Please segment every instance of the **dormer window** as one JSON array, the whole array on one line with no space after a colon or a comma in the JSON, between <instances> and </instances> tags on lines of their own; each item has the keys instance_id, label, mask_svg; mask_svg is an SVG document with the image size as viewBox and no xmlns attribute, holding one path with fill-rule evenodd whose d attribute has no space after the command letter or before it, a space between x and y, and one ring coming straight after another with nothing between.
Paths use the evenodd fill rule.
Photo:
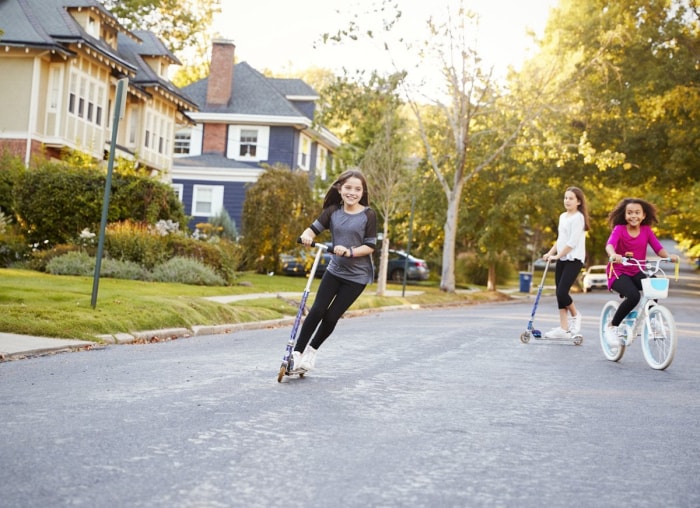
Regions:
<instances>
[{"instance_id":1,"label":"dormer window","mask_svg":"<svg viewBox=\"0 0 700 508\"><path fill-rule=\"evenodd\" d=\"M96 38L99 38L99 28L97 20L93 17L92 16L88 16L86 30L88 34Z\"/></svg>"}]
</instances>

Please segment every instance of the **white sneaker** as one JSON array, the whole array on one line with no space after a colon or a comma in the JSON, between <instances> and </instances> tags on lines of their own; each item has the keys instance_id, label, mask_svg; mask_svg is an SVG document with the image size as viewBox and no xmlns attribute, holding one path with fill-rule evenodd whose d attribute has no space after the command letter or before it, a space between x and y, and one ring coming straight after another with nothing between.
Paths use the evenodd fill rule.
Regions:
<instances>
[{"instance_id":1,"label":"white sneaker","mask_svg":"<svg viewBox=\"0 0 700 508\"><path fill-rule=\"evenodd\" d=\"M556 339L571 339L571 334L567 331L561 328L562 327L557 327L545 333L544 336L545 338Z\"/></svg>"},{"instance_id":2,"label":"white sneaker","mask_svg":"<svg viewBox=\"0 0 700 508\"><path fill-rule=\"evenodd\" d=\"M317 350L309 346L305 350L301 358L301 363L299 364L299 368L308 371L314 369Z\"/></svg>"},{"instance_id":3,"label":"white sneaker","mask_svg":"<svg viewBox=\"0 0 700 508\"><path fill-rule=\"evenodd\" d=\"M609 347L616 348L620 346L621 342L621 338L618 334L618 327L612 326L606 328L604 333L604 337Z\"/></svg>"},{"instance_id":4,"label":"white sneaker","mask_svg":"<svg viewBox=\"0 0 700 508\"><path fill-rule=\"evenodd\" d=\"M569 330L572 335L576 335L580 333L582 321L582 315L579 311L576 316L572 316L570 319L570 328Z\"/></svg>"},{"instance_id":5,"label":"white sneaker","mask_svg":"<svg viewBox=\"0 0 700 508\"><path fill-rule=\"evenodd\" d=\"M293 351L292 354L288 368L289 371L292 371L299 370L300 366L302 362L302 353L298 351Z\"/></svg>"}]
</instances>

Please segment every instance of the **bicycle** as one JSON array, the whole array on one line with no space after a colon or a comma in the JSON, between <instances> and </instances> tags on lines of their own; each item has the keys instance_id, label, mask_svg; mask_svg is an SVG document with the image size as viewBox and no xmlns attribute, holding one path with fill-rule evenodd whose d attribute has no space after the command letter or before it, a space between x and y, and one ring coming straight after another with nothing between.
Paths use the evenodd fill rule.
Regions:
<instances>
[{"instance_id":1,"label":"bicycle","mask_svg":"<svg viewBox=\"0 0 700 508\"><path fill-rule=\"evenodd\" d=\"M601 313L599 330L601 345L604 355L608 360L617 362L621 359L627 347L631 345L637 336L641 336L642 352L647 363L652 369L665 370L672 362L677 348L677 338L675 321L670 310L662 305L658 304L656 300L668 298L669 280L659 265L663 262L672 262L671 258L661 258L654 261L640 260L630 257L622 257L622 265L635 264L646 276L642 281L642 297L639 303L625 318L618 329L621 341L618 347L609 346L605 338L605 330L610 324L619 306L619 301L610 300L605 304ZM676 281L680 264L676 263Z\"/></svg>"}]
</instances>

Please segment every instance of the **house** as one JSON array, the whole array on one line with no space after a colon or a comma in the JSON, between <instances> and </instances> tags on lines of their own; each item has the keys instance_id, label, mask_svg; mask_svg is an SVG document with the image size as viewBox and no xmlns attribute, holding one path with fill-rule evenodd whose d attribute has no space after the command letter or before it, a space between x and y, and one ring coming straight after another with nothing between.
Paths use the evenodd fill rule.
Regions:
<instances>
[{"instance_id":1,"label":"house","mask_svg":"<svg viewBox=\"0 0 700 508\"><path fill-rule=\"evenodd\" d=\"M255 181L264 170L263 164L282 164L293 170L307 171L311 183L316 178L326 179L326 171L332 167L334 153L340 145L339 139L325 129L314 124L314 114L318 94L301 79L279 79L266 77L245 62L234 64L235 46L232 41L220 39L213 42L209 76L182 89L197 106L197 110L188 114L194 125L176 132L172 173L172 182L185 207L185 213L193 217L190 227L199 222L205 222L225 209L240 230L242 209L247 185Z\"/></svg>"},{"instance_id":2,"label":"house","mask_svg":"<svg viewBox=\"0 0 700 508\"><path fill-rule=\"evenodd\" d=\"M111 144L116 85L119 79L128 78L124 115L119 125L115 155L135 160L163 181L170 181L174 132L189 121L186 114L196 111L196 105L167 79L169 66L180 62L153 33L145 31L128 32L98 0L2 0L0 7L0 150L6 149L22 157L27 165L34 155L58 157L65 148L87 153L99 160L104 160Z\"/></svg>"}]
</instances>

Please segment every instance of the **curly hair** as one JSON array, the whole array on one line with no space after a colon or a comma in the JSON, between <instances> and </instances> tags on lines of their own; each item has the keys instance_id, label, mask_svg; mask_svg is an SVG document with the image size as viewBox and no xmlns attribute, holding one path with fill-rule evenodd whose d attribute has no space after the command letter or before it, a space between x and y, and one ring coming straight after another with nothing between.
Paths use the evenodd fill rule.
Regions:
<instances>
[{"instance_id":1,"label":"curly hair","mask_svg":"<svg viewBox=\"0 0 700 508\"><path fill-rule=\"evenodd\" d=\"M625 215L627 204L638 204L642 206L645 217L641 224L650 226L658 223L657 211L654 205L640 198L625 198L620 201L612 211L608 214L608 222L611 228L617 225L624 225L627 223Z\"/></svg>"}]
</instances>

